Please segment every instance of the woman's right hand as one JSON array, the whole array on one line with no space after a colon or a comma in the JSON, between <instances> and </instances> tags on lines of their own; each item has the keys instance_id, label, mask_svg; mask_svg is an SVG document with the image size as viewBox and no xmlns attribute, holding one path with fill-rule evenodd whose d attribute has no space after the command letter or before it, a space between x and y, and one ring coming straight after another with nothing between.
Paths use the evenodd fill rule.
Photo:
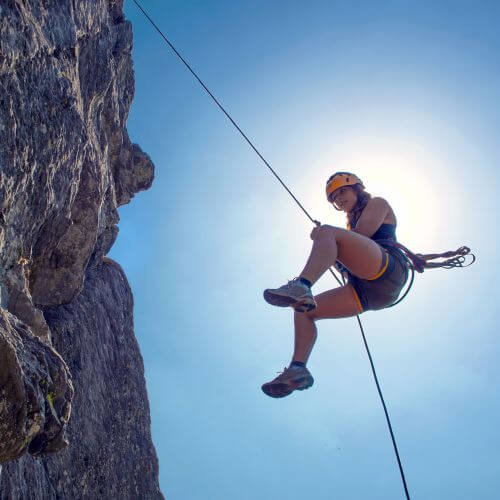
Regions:
<instances>
[{"instance_id":1,"label":"woman's right hand","mask_svg":"<svg viewBox=\"0 0 500 500\"><path fill-rule=\"evenodd\" d=\"M319 227L314 227L310 234L310 237L313 241L317 237L318 231L321 228Z\"/></svg>"},{"instance_id":2,"label":"woman's right hand","mask_svg":"<svg viewBox=\"0 0 500 500\"><path fill-rule=\"evenodd\" d=\"M310 238L314 241L317 236L319 228L320 230L321 225L322 224L318 221L314 221L316 225L316 227L314 227L310 234Z\"/></svg>"}]
</instances>

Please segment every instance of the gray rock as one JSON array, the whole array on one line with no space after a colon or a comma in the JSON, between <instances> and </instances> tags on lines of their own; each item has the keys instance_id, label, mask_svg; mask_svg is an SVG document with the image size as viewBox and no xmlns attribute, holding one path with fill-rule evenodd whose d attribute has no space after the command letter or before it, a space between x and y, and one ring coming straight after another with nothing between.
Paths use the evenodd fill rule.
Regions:
<instances>
[{"instance_id":1,"label":"gray rock","mask_svg":"<svg viewBox=\"0 0 500 500\"><path fill-rule=\"evenodd\" d=\"M67 365L55 349L35 336L25 325L14 316L2 309L0 315L0 463L19 458L27 450L34 455L51 453L61 450L67 443L64 434L66 425L70 416L73 390Z\"/></svg>"},{"instance_id":2,"label":"gray rock","mask_svg":"<svg viewBox=\"0 0 500 500\"><path fill-rule=\"evenodd\" d=\"M63 451L53 456L35 459L28 455L18 461L4 466L0 491L3 498L23 498L26 491L30 491L30 498L37 499L75 498L144 499L163 498L158 488L158 464L150 435L149 405L147 400L142 359L133 331L133 298L125 275L119 264L105 257L104 264L88 271L83 292L70 304L45 309L45 317L50 328L56 349L67 361L71 369L75 392L71 418L68 425L69 446Z\"/></svg>"},{"instance_id":3,"label":"gray rock","mask_svg":"<svg viewBox=\"0 0 500 500\"><path fill-rule=\"evenodd\" d=\"M118 206L129 203L134 194L151 186L155 167L138 145L131 143L125 126L134 91L131 24L123 18L122 0L5 0L0 3L0 464L4 464L0 478L0 498L162 498L158 485L158 465L150 434L149 411L141 357L133 332L133 300L125 275L117 264L105 257L118 235Z\"/></svg>"}]
</instances>

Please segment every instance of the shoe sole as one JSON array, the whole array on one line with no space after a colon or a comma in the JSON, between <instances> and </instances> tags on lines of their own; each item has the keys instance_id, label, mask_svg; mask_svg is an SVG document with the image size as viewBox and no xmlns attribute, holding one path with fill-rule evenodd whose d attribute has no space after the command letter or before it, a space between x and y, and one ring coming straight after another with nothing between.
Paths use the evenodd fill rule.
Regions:
<instances>
[{"instance_id":1,"label":"shoe sole","mask_svg":"<svg viewBox=\"0 0 500 500\"><path fill-rule=\"evenodd\" d=\"M285 397L289 395L296 390L302 391L308 389L313 385L314 381L313 377L309 375L291 381L287 384L282 382L273 384L271 383L262 385L263 392L267 395L274 398L280 398ZM306 382L306 385L299 387L298 385L303 383Z\"/></svg>"},{"instance_id":2,"label":"shoe sole","mask_svg":"<svg viewBox=\"0 0 500 500\"><path fill-rule=\"evenodd\" d=\"M286 295L283 295L278 292L273 291L266 289L263 294L265 301L272 305L280 307L287 307L291 306L300 312L304 312L312 310L316 308L317 306L316 302L309 296L305 295L297 299Z\"/></svg>"},{"instance_id":3,"label":"shoe sole","mask_svg":"<svg viewBox=\"0 0 500 500\"><path fill-rule=\"evenodd\" d=\"M315 301L313 303L309 302L299 302L291 306L293 307L295 311L303 313L306 312L316 309L317 305Z\"/></svg>"}]
</instances>

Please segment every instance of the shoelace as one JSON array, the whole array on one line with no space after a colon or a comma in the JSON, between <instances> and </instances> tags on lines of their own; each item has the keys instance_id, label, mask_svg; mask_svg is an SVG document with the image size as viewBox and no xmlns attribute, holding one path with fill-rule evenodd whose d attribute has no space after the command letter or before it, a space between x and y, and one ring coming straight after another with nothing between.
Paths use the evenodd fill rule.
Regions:
<instances>
[{"instance_id":1,"label":"shoelace","mask_svg":"<svg viewBox=\"0 0 500 500\"><path fill-rule=\"evenodd\" d=\"M275 372L279 375L278 376L281 374L286 374L284 373L291 370L291 367L284 367L284 370L281 372Z\"/></svg>"},{"instance_id":2,"label":"shoelace","mask_svg":"<svg viewBox=\"0 0 500 500\"><path fill-rule=\"evenodd\" d=\"M281 372L276 372L279 378L280 375L284 375L285 373L286 372L290 370L290 367L284 367L284 370Z\"/></svg>"}]
</instances>

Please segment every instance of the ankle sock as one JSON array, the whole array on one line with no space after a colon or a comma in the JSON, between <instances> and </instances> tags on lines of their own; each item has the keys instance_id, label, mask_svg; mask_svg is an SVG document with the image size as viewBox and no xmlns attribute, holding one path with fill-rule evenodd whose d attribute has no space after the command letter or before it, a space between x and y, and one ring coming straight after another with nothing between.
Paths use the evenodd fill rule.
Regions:
<instances>
[{"instance_id":1,"label":"ankle sock","mask_svg":"<svg viewBox=\"0 0 500 500\"><path fill-rule=\"evenodd\" d=\"M301 367L305 367L305 363L297 361L292 361L290 366Z\"/></svg>"},{"instance_id":2,"label":"ankle sock","mask_svg":"<svg viewBox=\"0 0 500 500\"><path fill-rule=\"evenodd\" d=\"M310 281L304 278L300 277L299 280L310 288L311 288L312 284Z\"/></svg>"}]
</instances>

